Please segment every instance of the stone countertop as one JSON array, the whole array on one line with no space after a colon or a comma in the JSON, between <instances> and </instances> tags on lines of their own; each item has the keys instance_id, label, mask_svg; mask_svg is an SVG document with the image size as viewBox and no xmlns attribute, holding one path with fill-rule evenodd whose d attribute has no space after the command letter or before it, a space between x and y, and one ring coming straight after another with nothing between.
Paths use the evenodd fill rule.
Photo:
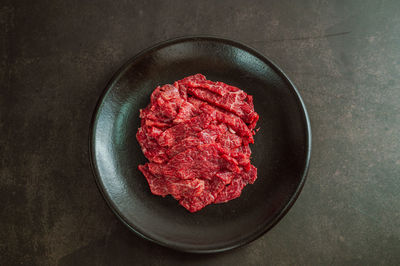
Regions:
<instances>
[{"instance_id":1,"label":"stone countertop","mask_svg":"<svg viewBox=\"0 0 400 266\"><path fill-rule=\"evenodd\" d=\"M398 265L400 260L400 4L397 0L354 1L116 1L3 1L0 5L0 217L0 265L131 265L139 261L145 265ZM298 87L309 112L313 134L312 159L307 182L297 202L280 223L264 236L244 247L220 254L206 255L185 254L155 245L136 236L121 224L107 206L95 184L88 161L88 137L91 115L100 94L113 73L128 59L143 49L160 41L175 37L196 34L209 34L233 39L250 45L277 63Z\"/></svg>"}]
</instances>

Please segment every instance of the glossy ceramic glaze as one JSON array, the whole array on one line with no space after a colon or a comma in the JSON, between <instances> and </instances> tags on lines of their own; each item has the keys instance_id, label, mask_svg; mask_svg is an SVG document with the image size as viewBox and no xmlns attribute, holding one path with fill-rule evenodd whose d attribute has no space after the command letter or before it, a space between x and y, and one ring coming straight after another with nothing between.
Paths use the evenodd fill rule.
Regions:
<instances>
[{"instance_id":1,"label":"glossy ceramic glaze","mask_svg":"<svg viewBox=\"0 0 400 266\"><path fill-rule=\"evenodd\" d=\"M91 127L90 151L93 170L99 187L109 205L118 217L130 228L139 235L162 245L187 252L216 252L231 249L250 242L263 234L279 221L293 204L300 192L305 180L311 151L311 133L308 117L303 103L295 87L281 70L266 58L249 47L232 41L210 37L190 37L171 40L157 45L139 54L122 67L110 82L100 99L94 115ZM255 183L244 188L241 197L224 204L211 205L196 213L190 213L169 196L163 198L152 194L144 177L136 167L146 162L135 136L140 123L139 110L148 104L150 95L156 86L166 84L196 73L203 73L209 80L220 81L237 86L254 96L255 109L260 115L259 130L255 137L255 144L251 146L252 152L252 162L258 169L258 178Z\"/></svg>"}]
</instances>

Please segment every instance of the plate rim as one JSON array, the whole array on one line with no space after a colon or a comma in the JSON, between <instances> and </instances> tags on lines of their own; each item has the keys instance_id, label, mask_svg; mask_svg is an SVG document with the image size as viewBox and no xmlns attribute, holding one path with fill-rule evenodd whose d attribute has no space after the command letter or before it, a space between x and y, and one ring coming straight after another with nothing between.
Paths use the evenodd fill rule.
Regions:
<instances>
[{"instance_id":1,"label":"plate rim","mask_svg":"<svg viewBox=\"0 0 400 266\"><path fill-rule=\"evenodd\" d=\"M300 95L296 86L276 63L250 46L239 41L212 35L188 35L174 38L159 42L147 48L142 50L128 60L113 74L97 100L96 105L93 111L89 127L88 150L90 164L93 176L102 196L109 207L119 220L133 232L142 238L165 247L180 251L191 253L218 253L234 249L250 243L262 236L274 227L287 213L292 207L298 198L304 186L308 174L311 157L312 141L312 134L310 120L304 101ZM107 95L121 76L126 72L133 63L142 57L155 50L178 43L188 42L189 41L209 41L218 42L236 47L245 51L253 55L271 67L277 74L283 78L293 92L299 103L304 117L306 128L306 156L303 170L300 181L294 193L291 195L289 200L283 208L266 227L262 228L235 244L230 245L217 248L196 248L185 246L185 244L177 245L170 244L151 237L142 232L129 223L122 213L121 214L105 190L104 184L101 182L100 175L95 158L94 149L95 129L98 119L99 111Z\"/></svg>"}]
</instances>

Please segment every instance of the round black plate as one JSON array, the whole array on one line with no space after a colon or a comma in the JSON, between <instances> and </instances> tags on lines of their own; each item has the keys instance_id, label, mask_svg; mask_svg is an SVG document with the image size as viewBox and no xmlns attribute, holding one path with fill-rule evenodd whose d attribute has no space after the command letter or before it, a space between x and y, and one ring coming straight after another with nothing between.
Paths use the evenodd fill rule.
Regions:
<instances>
[{"instance_id":1,"label":"round black plate","mask_svg":"<svg viewBox=\"0 0 400 266\"><path fill-rule=\"evenodd\" d=\"M263 234L279 221L293 204L300 192L305 180L311 151L311 134L309 120L303 103L295 87L278 67L259 53L242 44L228 40L211 37L191 37L171 40L157 45L139 54L122 67L110 82L99 101L92 121L90 137L90 151L93 170L99 187L109 205L118 217L132 230L141 236L165 246L188 252L218 252L234 248L250 242ZM157 85L167 84L196 73L203 73L209 80L220 81L237 86L254 96L255 109L260 115L259 130L255 137L255 144L251 146L252 152L252 162L258 169L258 178L255 183L244 188L241 197L224 204L210 205L196 213L190 213L169 196L163 198L152 194L144 177L138 170L137 166L146 162L135 136L140 123L139 110L149 103L150 94Z\"/></svg>"}]
</instances>

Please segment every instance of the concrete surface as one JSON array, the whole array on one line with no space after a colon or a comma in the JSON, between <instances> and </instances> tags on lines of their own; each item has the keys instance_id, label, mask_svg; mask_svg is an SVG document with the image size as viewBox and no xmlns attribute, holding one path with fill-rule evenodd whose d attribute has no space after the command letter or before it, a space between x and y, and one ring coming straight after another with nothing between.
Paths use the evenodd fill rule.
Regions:
<instances>
[{"instance_id":1,"label":"concrete surface","mask_svg":"<svg viewBox=\"0 0 400 266\"><path fill-rule=\"evenodd\" d=\"M8 1L1 0L0 8L0 265L127 265L199 265L400 265L400 6L397 0L356 1L130 1ZM206 255L182 254L150 243L129 232L114 216L99 193L91 173L88 158L88 133L91 116L99 95L112 75L122 63L141 50L162 40L189 34L210 34L234 39L249 44L279 64L298 87L308 108L313 130L313 154L308 180L300 197L286 217L271 231L248 246L224 254Z\"/></svg>"}]
</instances>

